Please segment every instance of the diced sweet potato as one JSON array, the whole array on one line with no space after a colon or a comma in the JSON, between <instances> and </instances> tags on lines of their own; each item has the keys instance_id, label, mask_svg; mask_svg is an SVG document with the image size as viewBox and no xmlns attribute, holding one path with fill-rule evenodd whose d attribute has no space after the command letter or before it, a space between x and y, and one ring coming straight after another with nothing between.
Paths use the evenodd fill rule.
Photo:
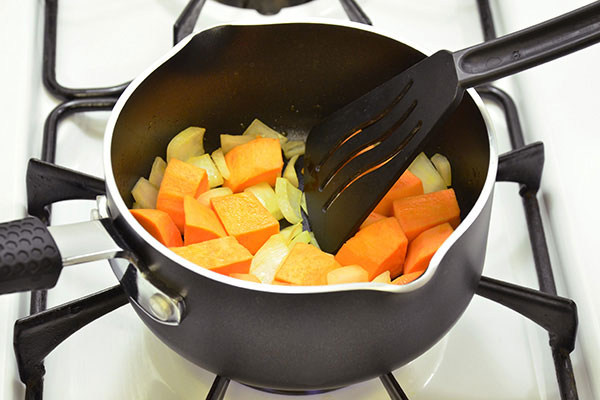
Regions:
<instances>
[{"instance_id":1,"label":"diced sweet potato","mask_svg":"<svg viewBox=\"0 0 600 400\"><path fill-rule=\"evenodd\" d=\"M423 186L420 179L408 170L406 170L381 200L373 211L387 217L393 216L393 201L401 198L423 194Z\"/></svg>"},{"instance_id":2,"label":"diced sweet potato","mask_svg":"<svg viewBox=\"0 0 600 400\"><path fill-rule=\"evenodd\" d=\"M452 234L453 230L449 223L445 223L429 229L420 234L409 244L404 267L404 273L409 274L413 272L423 271L426 270L432 257L435 253L448 237Z\"/></svg>"},{"instance_id":3,"label":"diced sweet potato","mask_svg":"<svg viewBox=\"0 0 600 400\"><path fill-rule=\"evenodd\" d=\"M342 246L335 257L338 262L343 265L359 265L367 270L369 274L369 280L371 280L386 270L389 270L392 276L397 276L402 272L402 268L406 252L408 241L397 220L393 217L389 217L376 222L360 230Z\"/></svg>"},{"instance_id":4,"label":"diced sweet potato","mask_svg":"<svg viewBox=\"0 0 600 400\"><path fill-rule=\"evenodd\" d=\"M398 199L393 202L393 206L394 214L409 241L411 241L422 232L433 227L447 222L455 229L460 222L460 211L453 188L440 191Z\"/></svg>"},{"instance_id":5,"label":"diced sweet potato","mask_svg":"<svg viewBox=\"0 0 600 400\"><path fill-rule=\"evenodd\" d=\"M219 219L228 234L233 236L254 255L270 236L279 232L279 223L252 193L243 192L227 196L217 197L211 199L211 204Z\"/></svg>"},{"instance_id":6,"label":"diced sweet potato","mask_svg":"<svg viewBox=\"0 0 600 400\"><path fill-rule=\"evenodd\" d=\"M184 231L184 244L187 245L226 236L227 234L224 229L214 211L210 208L203 205L197 200L190 196L184 196L184 203L185 222Z\"/></svg>"},{"instance_id":7,"label":"diced sweet potato","mask_svg":"<svg viewBox=\"0 0 600 400\"><path fill-rule=\"evenodd\" d=\"M387 217L376 212L371 212L363 222L360 227L359 229L362 229L376 222L386 218Z\"/></svg>"},{"instance_id":8,"label":"diced sweet potato","mask_svg":"<svg viewBox=\"0 0 600 400\"><path fill-rule=\"evenodd\" d=\"M168 162L158 194L156 208L163 211L167 212L173 220L182 234L185 222L183 200L184 196L189 195L195 197L208 190L209 186L206 171L203 169L174 158Z\"/></svg>"},{"instance_id":9,"label":"diced sweet potato","mask_svg":"<svg viewBox=\"0 0 600 400\"><path fill-rule=\"evenodd\" d=\"M234 193L241 192L246 188L265 181L274 187L276 178L280 177L283 165L283 162L279 140L271 138L258 138L246 143L235 147L225 155L226 163L230 173L230 177L225 181L224 186L231 188Z\"/></svg>"},{"instance_id":10,"label":"diced sweet potato","mask_svg":"<svg viewBox=\"0 0 600 400\"><path fill-rule=\"evenodd\" d=\"M138 222L155 238L164 245L168 247L179 246L183 245L181 235L175 224L166 212L154 209L135 209L130 211Z\"/></svg>"},{"instance_id":11,"label":"diced sweet potato","mask_svg":"<svg viewBox=\"0 0 600 400\"><path fill-rule=\"evenodd\" d=\"M403 285L411 282L415 280L419 277L425 272L423 271L415 271L417 272L413 272L406 274L404 274L398 277L391 282L392 284L399 285Z\"/></svg>"},{"instance_id":12,"label":"diced sweet potato","mask_svg":"<svg viewBox=\"0 0 600 400\"><path fill-rule=\"evenodd\" d=\"M365 269L358 265L352 265L348 266L344 266L330 271L327 275L327 285L349 283L368 282L368 273Z\"/></svg>"},{"instance_id":13,"label":"diced sweet potato","mask_svg":"<svg viewBox=\"0 0 600 400\"><path fill-rule=\"evenodd\" d=\"M281 265L275 276L275 281L291 283L297 285L323 285L327 284L327 274L331 271L342 266L334 259L333 255L324 252L312 245L300 242L298 242L292 248L290 252Z\"/></svg>"},{"instance_id":14,"label":"diced sweet potato","mask_svg":"<svg viewBox=\"0 0 600 400\"><path fill-rule=\"evenodd\" d=\"M200 266L222 274L229 275L233 273L249 273L252 256L248 250L243 246L233 237L228 236L222 238L214 239L181 247L172 247L171 250L186 259Z\"/></svg>"}]
</instances>

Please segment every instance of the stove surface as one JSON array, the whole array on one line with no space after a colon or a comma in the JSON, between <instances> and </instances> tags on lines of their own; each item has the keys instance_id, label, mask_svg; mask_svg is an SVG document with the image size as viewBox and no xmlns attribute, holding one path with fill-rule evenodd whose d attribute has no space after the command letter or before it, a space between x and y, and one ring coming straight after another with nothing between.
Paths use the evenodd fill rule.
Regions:
<instances>
[{"instance_id":1,"label":"stove surface","mask_svg":"<svg viewBox=\"0 0 600 400\"><path fill-rule=\"evenodd\" d=\"M600 286L593 237L600 220L594 200L600 193L594 179L600 175L600 164L592 151L600 147L600 137L595 130L600 82L593 74L600 65L600 45L497 83L517 101L527 142L545 141L546 161L540 199L559 295L573 298L578 305L580 325L576 348L571 355L580 399L600 398L600 383L590 378L600 375L600 295L593 289ZM559 399L547 332L510 310L477 296L450 333L424 355L393 373L410 399ZM145 327L128 305L99 319L67 339L46 360L44 399L204 399L215 376L185 361L156 339ZM57 80L68 87L91 87L115 85L131 79L171 47L172 26L187 1L135 0L123 1L60 0L58 21ZM11 63L0 63L2 85L10 95L2 97L0 125L0 176L7 186L0 197L0 220L5 221L26 215L25 172L27 158L40 156L43 124L49 112L60 103L41 86L43 1L0 2L0 39ZM459 49L483 40L475 0L423 0L419 2L374 0L357 1L376 26L400 35L426 49ZM537 281L518 186L513 183L498 183L496 188L484 275L537 289ZM68 117L59 127L56 164L102 177L102 137L109 112L89 112ZM276 16L263 16L252 10L234 8L212 0L207 0L195 30L230 21L285 21L291 18L318 17L348 19L337 0L317 0L284 9ZM28 314L29 295L15 294L0 297L0 365L6 373L0 375L0 399L24 399L24 390L18 378L12 347L12 327L15 320ZM65 268L56 288L48 293L49 308L117 284L106 261ZM581 0L564 3L558 0L523 2L508 0L492 2L498 34L508 33L587 3ZM385 399L389 397L378 379L313 397L309 399ZM58 224L88 220L92 201L70 201L55 205L52 222ZM281 399L290 397L268 394L231 382L225 399ZM500 152L511 150L502 111L490 104Z\"/></svg>"}]
</instances>

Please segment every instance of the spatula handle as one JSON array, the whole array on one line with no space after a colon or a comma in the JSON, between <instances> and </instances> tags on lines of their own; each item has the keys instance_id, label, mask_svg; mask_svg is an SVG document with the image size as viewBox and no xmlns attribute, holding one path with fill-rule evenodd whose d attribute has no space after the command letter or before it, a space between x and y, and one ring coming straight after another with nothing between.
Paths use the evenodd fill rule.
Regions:
<instances>
[{"instance_id":1,"label":"spatula handle","mask_svg":"<svg viewBox=\"0 0 600 400\"><path fill-rule=\"evenodd\" d=\"M497 39L473 46L453 53L460 85L464 88L472 87L498 79L555 59L594 44L600 41L600 0L593 3L539 24L501 37Z\"/></svg>"}]
</instances>

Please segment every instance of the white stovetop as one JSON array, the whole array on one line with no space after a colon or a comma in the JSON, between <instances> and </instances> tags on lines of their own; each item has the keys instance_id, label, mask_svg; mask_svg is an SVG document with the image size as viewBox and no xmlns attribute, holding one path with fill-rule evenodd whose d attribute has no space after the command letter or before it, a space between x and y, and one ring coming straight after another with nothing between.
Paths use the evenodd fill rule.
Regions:
<instances>
[{"instance_id":1,"label":"white stovetop","mask_svg":"<svg viewBox=\"0 0 600 400\"><path fill-rule=\"evenodd\" d=\"M594 76L600 64L600 45L499 83L517 100L527 141L544 140L546 145L546 164L540 197L559 293L574 299L579 307L580 326L576 349L572 356L580 398L585 400L600 397L600 382L590 377L600 376L600 296L595 289L600 286L600 272L594 250L600 218L595 201L600 193L595 181L600 174L600 165L592 151L600 147L600 136L595 133L600 79ZM435 348L394 374L411 399L559 399L546 333L515 313L477 296L452 331ZM45 399L204 399L215 376L181 360L148 332L127 305L74 334L46 359ZM173 23L186 1L138 0L123 1L61 0L59 5L58 80L66 86L81 87L111 85L129 80L170 47ZM41 56L43 8L42 0L23 0L19 2L0 2L0 43L4 56L0 66L0 82L4 92L0 99L0 177L6 186L0 195L0 222L25 215L25 168L28 157L40 155L43 120L58 102L41 87ZM482 40L475 0L430 0L412 1L358 0L374 23L430 48L459 49ZM485 275L532 287L537 284L517 185L505 183L496 187ZM60 126L57 159L59 164L101 176L102 136L108 113L100 112L71 116ZM23 389L17 377L12 345L12 325L15 319L28 313L28 296L16 294L0 297L0 387L0 399L23 399ZM587 1L533 0L492 1L498 33L511 32L581 5ZM65 269L56 288L48 294L50 307L117 284L105 262ZM281 11L277 20L293 16L345 18L337 0L315 0L310 3ZM388 397L377 379L309 399L384 399ZM259 18L254 11L233 9L208 0L196 29L238 18ZM55 224L88 219L91 202L69 202L55 206ZM280 399L231 382L226 399ZM490 108L496 124L500 152L509 150L505 126L498 109Z\"/></svg>"}]
</instances>

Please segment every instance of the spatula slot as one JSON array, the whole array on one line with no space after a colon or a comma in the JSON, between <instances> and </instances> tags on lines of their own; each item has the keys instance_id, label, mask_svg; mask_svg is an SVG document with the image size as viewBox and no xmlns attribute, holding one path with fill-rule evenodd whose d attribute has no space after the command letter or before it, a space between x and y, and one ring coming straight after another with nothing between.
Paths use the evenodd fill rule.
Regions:
<instances>
[{"instance_id":1,"label":"spatula slot","mask_svg":"<svg viewBox=\"0 0 600 400\"><path fill-rule=\"evenodd\" d=\"M364 169L360 171L339 189L333 192L323 206L322 211L326 212L340 195L355 182L365 176L385 166L389 162L393 160L408 144L412 139L421 129L423 125L423 121L419 120L406 136L393 153L383 161L376 165L369 168Z\"/></svg>"},{"instance_id":2,"label":"spatula slot","mask_svg":"<svg viewBox=\"0 0 600 400\"><path fill-rule=\"evenodd\" d=\"M345 131L346 133L342 134L337 142L334 146L332 146L322 159L318 161L316 169L318 171L320 166L326 163L333 154L342 146L359 133L378 122L391 112L406 95L412 86L414 82L411 78L404 86L397 96L380 111L368 120L364 121L350 129Z\"/></svg>"},{"instance_id":3,"label":"spatula slot","mask_svg":"<svg viewBox=\"0 0 600 400\"><path fill-rule=\"evenodd\" d=\"M369 151L374 149L380 144L386 140L400 128L412 113L418 104L417 100L413 100L404 112L395 122L392 126L378 135L381 129L369 129L370 126L366 126L347 139L344 143L348 142L337 155L345 155L345 157L338 159L332 157L330 163L323 163L317 172L321 172L328 175L322 180L318 190L323 190L338 172L342 170L351 160ZM338 163L332 167L328 165L334 162ZM388 115L392 110L391 106L387 111ZM356 138L351 142L349 140L353 138ZM356 137L360 133L360 137Z\"/></svg>"}]
</instances>

